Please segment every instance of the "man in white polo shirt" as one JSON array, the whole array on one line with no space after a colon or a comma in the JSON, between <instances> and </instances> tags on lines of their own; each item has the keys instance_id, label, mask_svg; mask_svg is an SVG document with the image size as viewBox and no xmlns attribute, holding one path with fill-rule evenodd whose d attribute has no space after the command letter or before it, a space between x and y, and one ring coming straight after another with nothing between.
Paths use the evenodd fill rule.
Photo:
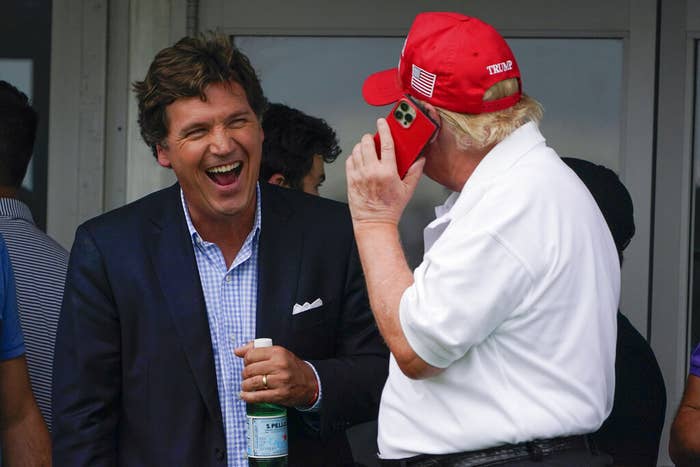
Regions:
<instances>
[{"instance_id":1,"label":"man in white polo shirt","mask_svg":"<svg viewBox=\"0 0 700 467\"><path fill-rule=\"evenodd\" d=\"M591 447L586 434L596 431L611 410L614 387L614 359L620 272L615 245L604 219L586 187L546 143L537 126L542 113L539 103L522 93L519 66L505 41L492 27L478 19L451 13L424 13L417 16L405 42L398 68L371 75L362 88L367 103L384 106L407 94L415 98L440 127L436 135L402 181L397 174L392 137L385 119L376 122L382 145L378 159L372 135L365 135L346 162L349 204L373 312L391 352L390 374L381 399L378 444L383 465L502 465L604 465L609 458ZM436 208L437 219L425 228L425 255L419 267L411 273L401 249L397 225L422 173L454 192L443 206Z\"/></svg>"}]
</instances>

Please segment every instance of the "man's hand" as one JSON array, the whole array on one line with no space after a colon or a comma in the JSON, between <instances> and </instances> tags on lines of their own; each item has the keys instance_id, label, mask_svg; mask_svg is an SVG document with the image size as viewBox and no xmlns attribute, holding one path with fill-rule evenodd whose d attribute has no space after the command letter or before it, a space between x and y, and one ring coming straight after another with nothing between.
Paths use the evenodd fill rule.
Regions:
<instances>
[{"instance_id":1,"label":"man's hand","mask_svg":"<svg viewBox=\"0 0 700 467\"><path fill-rule=\"evenodd\" d=\"M404 179L400 179L397 172L393 140L386 120L381 118L376 122L381 144L381 159L377 157L373 136L366 133L346 161L346 169L348 190L348 201L355 229L364 224L383 224L398 225L401 216L416 187L421 175L425 161L421 158L411 166Z\"/></svg>"},{"instance_id":2,"label":"man's hand","mask_svg":"<svg viewBox=\"0 0 700 467\"><path fill-rule=\"evenodd\" d=\"M398 224L404 209L414 192L425 165L425 159L420 158L411 166L403 180L398 176L393 141L386 119L379 119L376 124L381 143L381 160L377 156L372 135L364 135L346 162L346 169L348 188L348 198L359 255L364 271L371 308L380 331L403 373L412 378L425 378L437 374L442 370L431 366L421 359L410 346L402 330L399 317L399 306L402 294L413 284L413 275L407 264L399 239Z\"/></svg>"},{"instance_id":3,"label":"man's hand","mask_svg":"<svg viewBox=\"0 0 700 467\"><path fill-rule=\"evenodd\" d=\"M669 448L670 457L678 467L698 465L700 462L700 377L690 374L687 379L686 387L678 411L671 428Z\"/></svg>"},{"instance_id":4,"label":"man's hand","mask_svg":"<svg viewBox=\"0 0 700 467\"><path fill-rule=\"evenodd\" d=\"M292 407L308 407L312 405L318 395L317 380L314 372L308 364L283 347L277 346L261 348L256 348L250 343L235 350L236 356L243 358L245 366L242 374L241 397L247 403L267 402ZM267 388L266 388L262 377L266 378Z\"/></svg>"}]
</instances>

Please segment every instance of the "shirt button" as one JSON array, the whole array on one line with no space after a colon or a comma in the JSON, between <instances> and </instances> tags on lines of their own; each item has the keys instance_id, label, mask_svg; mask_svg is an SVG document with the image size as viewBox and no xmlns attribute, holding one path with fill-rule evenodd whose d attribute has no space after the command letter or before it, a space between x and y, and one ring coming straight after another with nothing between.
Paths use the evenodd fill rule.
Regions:
<instances>
[{"instance_id":1,"label":"shirt button","mask_svg":"<svg viewBox=\"0 0 700 467\"><path fill-rule=\"evenodd\" d=\"M226 275L225 277L225 281L227 282L231 282L232 279L230 275Z\"/></svg>"}]
</instances>

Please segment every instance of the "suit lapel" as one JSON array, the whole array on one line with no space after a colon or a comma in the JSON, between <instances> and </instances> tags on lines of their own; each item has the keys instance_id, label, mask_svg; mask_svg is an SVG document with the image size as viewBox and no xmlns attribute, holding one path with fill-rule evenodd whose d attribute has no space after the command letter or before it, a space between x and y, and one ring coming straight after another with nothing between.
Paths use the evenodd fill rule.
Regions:
<instances>
[{"instance_id":1,"label":"suit lapel","mask_svg":"<svg viewBox=\"0 0 700 467\"><path fill-rule=\"evenodd\" d=\"M261 187L262 209L261 233L259 247L259 276L256 321L256 337L271 337L275 344L289 346L292 312L292 307L295 302L301 260L303 253L303 239L301 226L296 225L298 221L287 198L279 190L262 183Z\"/></svg>"},{"instance_id":2,"label":"suit lapel","mask_svg":"<svg viewBox=\"0 0 700 467\"><path fill-rule=\"evenodd\" d=\"M161 212L153 216L154 229L149 250L166 302L166 306L181 340L190 368L212 419L221 421L221 413L218 396L212 347L206 308L191 240L181 206L179 184L168 190L168 198Z\"/></svg>"}]
</instances>

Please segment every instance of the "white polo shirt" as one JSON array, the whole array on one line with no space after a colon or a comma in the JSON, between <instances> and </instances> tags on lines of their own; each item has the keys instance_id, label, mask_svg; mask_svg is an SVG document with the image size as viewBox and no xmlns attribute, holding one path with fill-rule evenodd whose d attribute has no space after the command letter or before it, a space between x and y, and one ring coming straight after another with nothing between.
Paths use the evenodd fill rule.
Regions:
<instances>
[{"instance_id":1,"label":"white polo shirt","mask_svg":"<svg viewBox=\"0 0 700 467\"><path fill-rule=\"evenodd\" d=\"M441 454L481 449L509 443L594 432L611 411L614 388L614 362L620 278L618 259L612 236L592 196L580 180L546 144L536 125L528 122L492 149L479 165L461 192L451 195L445 205L435 209L438 217L424 231L426 252L422 263L414 272L414 284L403 293L399 310L402 329L414 351L427 363L445 369L439 376L414 381L402 374L392 354L389 375L380 404L378 442L381 458L401 458L421 454Z\"/></svg>"}]
</instances>

